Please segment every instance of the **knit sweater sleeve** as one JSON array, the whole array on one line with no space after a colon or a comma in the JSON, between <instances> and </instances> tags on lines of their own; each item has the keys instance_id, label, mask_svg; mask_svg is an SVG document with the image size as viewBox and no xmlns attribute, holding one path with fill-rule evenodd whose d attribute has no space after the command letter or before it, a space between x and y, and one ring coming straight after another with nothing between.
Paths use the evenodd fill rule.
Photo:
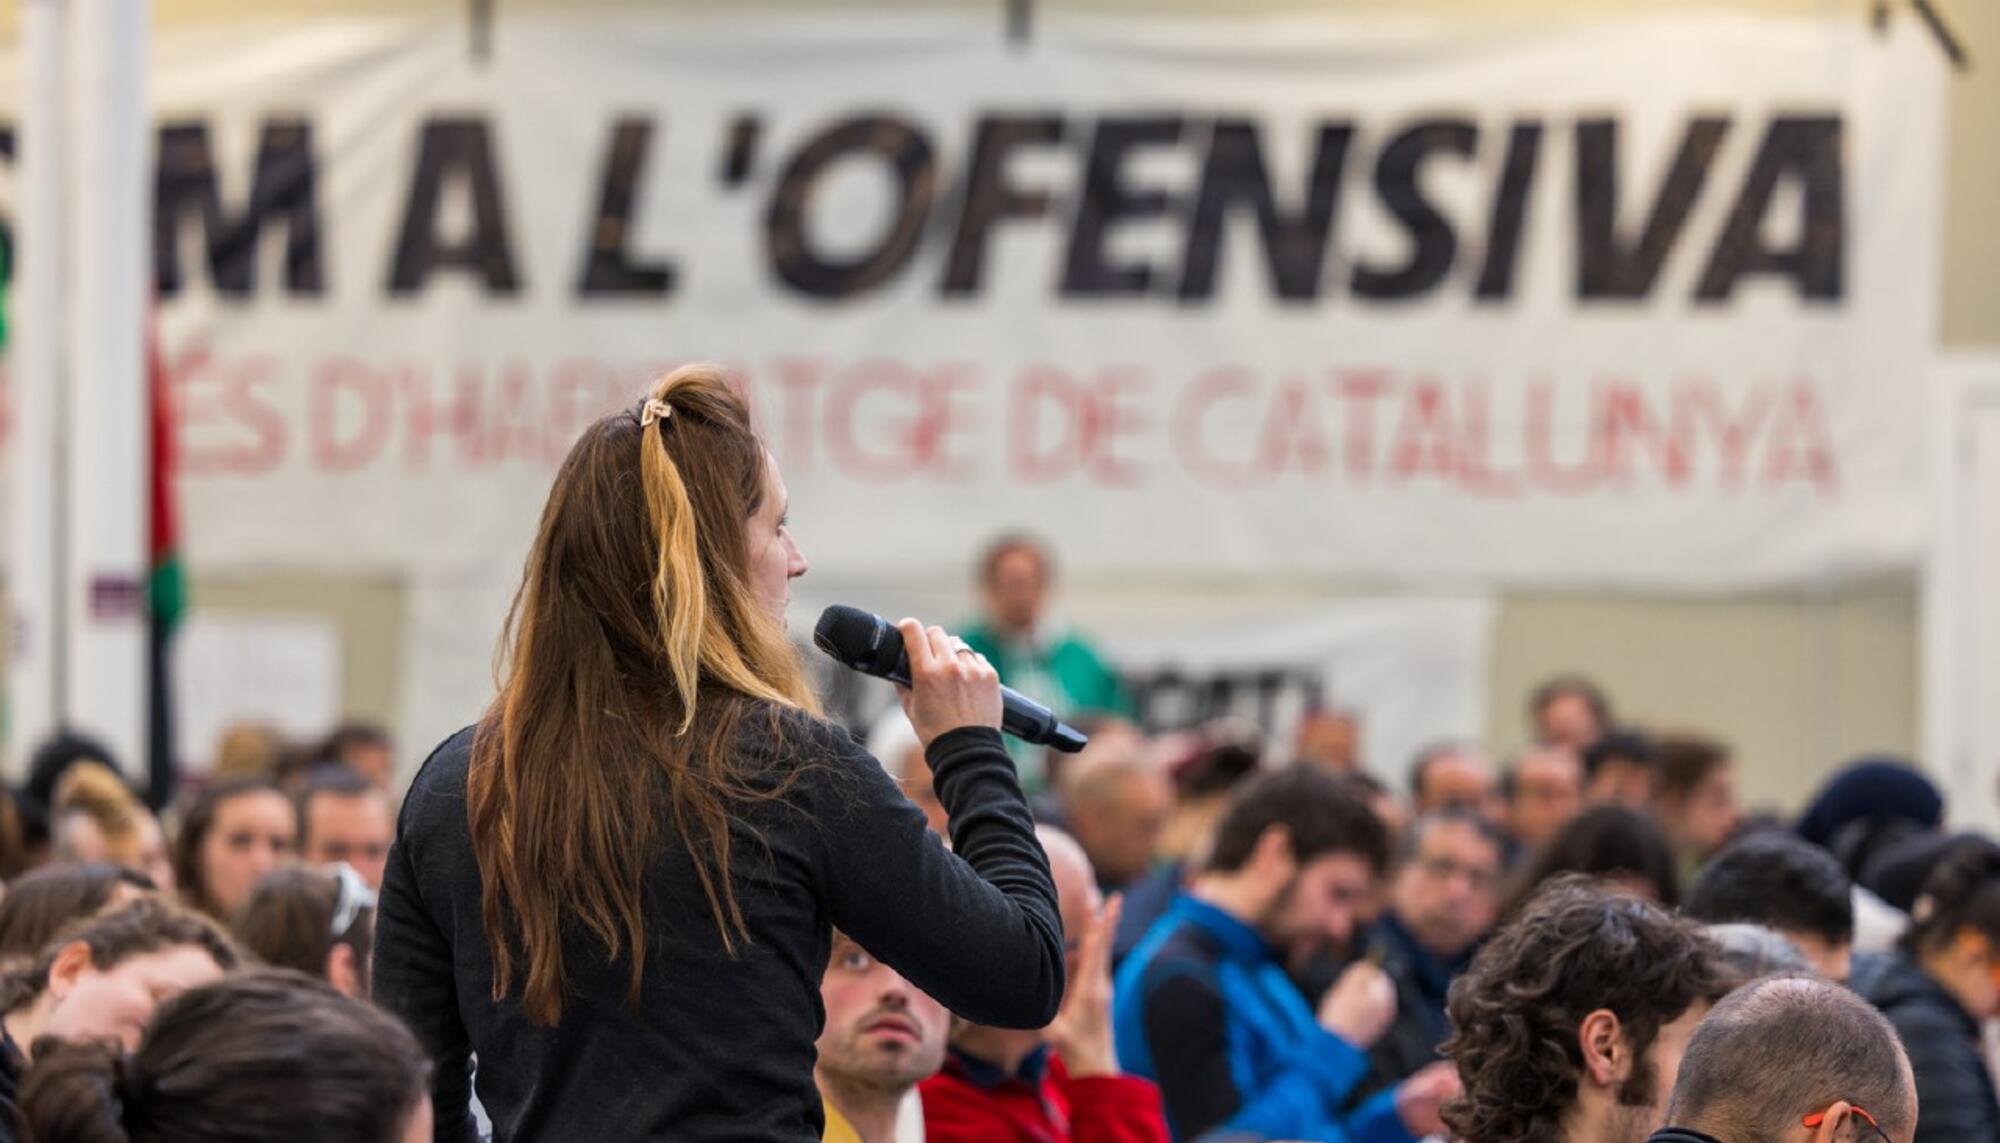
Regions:
<instances>
[{"instance_id":1,"label":"knit sweater sleeve","mask_svg":"<svg viewBox=\"0 0 2000 1143\"><path fill-rule=\"evenodd\" d=\"M1038 1028L1053 1020L1065 990L1063 937L1051 875L1013 768L995 729L962 727L938 737L926 751L937 796L949 815L952 849L926 830L923 816L867 752L846 739L828 739L832 758L815 798L823 894L832 923L919 988L965 1019L995 1027Z\"/></svg>"}]
</instances>

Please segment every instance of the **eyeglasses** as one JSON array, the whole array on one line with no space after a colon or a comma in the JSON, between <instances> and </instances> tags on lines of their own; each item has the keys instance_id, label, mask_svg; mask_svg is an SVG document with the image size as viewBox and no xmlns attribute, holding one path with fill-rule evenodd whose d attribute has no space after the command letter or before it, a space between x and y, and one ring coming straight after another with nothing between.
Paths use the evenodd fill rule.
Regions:
<instances>
[{"instance_id":1,"label":"eyeglasses","mask_svg":"<svg viewBox=\"0 0 2000 1143\"><path fill-rule=\"evenodd\" d=\"M333 864L328 870L334 878L337 888L337 894L330 924L330 939L338 939L348 933L359 917L361 910L374 908L377 902L376 895L352 866L344 862Z\"/></svg>"},{"instance_id":2,"label":"eyeglasses","mask_svg":"<svg viewBox=\"0 0 2000 1143\"><path fill-rule=\"evenodd\" d=\"M1894 1143L1871 1114L1860 1107L1850 1105L1849 1109L1853 1116L1867 1126L1869 1136L1878 1138L1884 1143ZM1825 1121L1829 1112L1821 1111L1804 1116L1802 1125L1810 1129L1820 1127Z\"/></svg>"}]
</instances>

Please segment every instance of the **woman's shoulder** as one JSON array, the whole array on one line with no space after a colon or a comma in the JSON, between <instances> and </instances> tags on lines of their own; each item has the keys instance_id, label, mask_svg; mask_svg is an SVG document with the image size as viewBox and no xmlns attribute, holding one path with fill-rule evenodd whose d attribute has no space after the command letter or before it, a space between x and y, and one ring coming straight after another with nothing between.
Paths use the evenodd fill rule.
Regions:
<instances>
[{"instance_id":1,"label":"woman's shoulder","mask_svg":"<svg viewBox=\"0 0 2000 1143\"><path fill-rule=\"evenodd\" d=\"M759 701L752 705L739 724L738 735L761 752L781 756L790 761L805 756L811 759L863 759L871 757L855 735L837 721L801 708Z\"/></svg>"},{"instance_id":2,"label":"woman's shoulder","mask_svg":"<svg viewBox=\"0 0 2000 1143\"><path fill-rule=\"evenodd\" d=\"M752 768L780 780L806 798L856 790L858 783L888 780L881 765L852 732L838 722L803 709L761 703L744 717L738 733L747 753L760 761Z\"/></svg>"},{"instance_id":3,"label":"woman's shoulder","mask_svg":"<svg viewBox=\"0 0 2000 1143\"><path fill-rule=\"evenodd\" d=\"M468 726L443 740L423 762L409 787L404 800L405 814L425 812L440 801L453 802L462 808L466 795L466 783L476 726Z\"/></svg>"}]
</instances>

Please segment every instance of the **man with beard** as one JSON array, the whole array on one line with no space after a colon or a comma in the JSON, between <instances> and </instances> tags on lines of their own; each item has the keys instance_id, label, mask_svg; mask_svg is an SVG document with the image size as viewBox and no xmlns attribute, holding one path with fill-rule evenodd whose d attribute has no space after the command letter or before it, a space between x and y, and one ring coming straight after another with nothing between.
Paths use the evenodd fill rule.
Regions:
<instances>
[{"instance_id":1,"label":"man with beard","mask_svg":"<svg viewBox=\"0 0 2000 1143\"><path fill-rule=\"evenodd\" d=\"M817 1043L816 1083L825 1102L826 1120L823 1138L827 1143L909 1143L922 1139L921 1110L914 1093L917 1084L937 1072L944 1058L949 1017L945 1009L837 931L821 989L826 1021Z\"/></svg>"},{"instance_id":2,"label":"man with beard","mask_svg":"<svg viewBox=\"0 0 2000 1143\"><path fill-rule=\"evenodd\" d=\"M1687 1043L1704 1015L1734 984L1717 951L1697 927L1635 897L1613 894L1586 878L1568 875L1551 882L1489 940L1452 991L1447 1009L1454 1032L1442 1048L1466 1080L1464 1095L1443 1109L1454 1139L1470 1143L1641 1143L1661 1125Z\"/></svg>"},{"instance_id":3,"label":"man with beard","mask_svg":"<svg viewBox=\"0 0 2000 1143\"><path fill-rule=\"evenodd\" d=\"M1361 961L1342 974L1315 1012L1287 972L1352 940L1357 911L1368 905L1387 859L1387 832L1362 799L1333 777L1311 767L1296 767L1258 778L1245 787L1220 823L1202 871L1134 950L1118 974L1113 1003L1117 1056L1128 1071L1159 1083L1173 1137L1186 1141L1209 1132L1275 1139L1382 1143L1419 1138L1441 1130L1437 1106L1457 1090L1449 1065L1438 1065L1344 1115L1340 1110L1369 1069L1366 1052L1395 1017L1395 989L1380 967Z\"/></svg>"}]
</instances>

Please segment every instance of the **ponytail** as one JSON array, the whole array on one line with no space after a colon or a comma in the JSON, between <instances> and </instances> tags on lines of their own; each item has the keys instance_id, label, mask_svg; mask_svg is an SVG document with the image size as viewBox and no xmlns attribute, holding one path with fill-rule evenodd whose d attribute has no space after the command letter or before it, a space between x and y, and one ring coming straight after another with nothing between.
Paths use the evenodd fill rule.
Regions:
<instances>
[{"instance_id":1,"label":"ponytail","mask_svg":"<svg viewBox=\"0 0 2000 1143\"><path fill-rule=\"evenodd\" d=\"M712 370L697 367L674 371L659 381L641 408L641 473L649 521L660 542L652 587L654 613L680 710L677 734L685 733L695 718L698 688L704 672L736 694L817 712L816 702L779 622L744 604L749 594L738 570L740 561L702 550L695 503L667 441L691 423L714 420L703 406L724 383ZM742 491L742 500L754 507L761 499L764 464L761 442L747 435L745 441L757 452L746 467L755 483ZM742 520L708 522L722 535L718 542L739 542ZM711 577L724 580L728 589L712 595L707 586ZM674 412L687 405L677 425Z\"/></svg>"},{"instance_id":2,"label":"ponytail","mask_svg":"<svg viewBox=\"0 0 2000 1143\"><path fill-rule=\"evenodd\" d=\"M132 1060L115 1047L99 1042L66 1042L46 1038L36 1045L35 1065L28 1071L19 1096L19 1124L23 1143L129 1143L128 1116L139 1113L143 1087L138 1083Z\"/></svg>"},{"instance_id":3,"label":"ponytail","mask_svg":"<svg viewBox=\"0 0 2000 1143\"><path fill-rule=\"evenodd\" d=\"M2000 948L2000 844L1974 837L1955 846L1942 857L1926 879L1912 910L1912 925L1903 937L1903 948L1913 955L1934 951L1950 943L1961 930L1969 928L1981 934L1993 945Z\"/></svg>"}]
</instances>

